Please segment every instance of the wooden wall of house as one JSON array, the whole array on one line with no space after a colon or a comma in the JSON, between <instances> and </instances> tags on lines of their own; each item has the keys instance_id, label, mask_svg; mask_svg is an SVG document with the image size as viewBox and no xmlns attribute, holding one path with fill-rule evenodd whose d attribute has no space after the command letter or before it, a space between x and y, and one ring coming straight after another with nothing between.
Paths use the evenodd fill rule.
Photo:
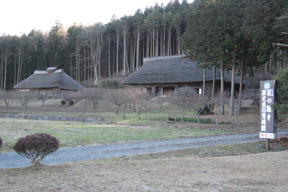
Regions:
<instances>
[{"instance_id":1,"label":"wooden wall of house","mask_svg":"<svg viewBox=\"0 0 288 192\"><path fill-rule=\"evenodd\" d=\"M203 90L203 82L195 82L191 83L178 83L172 84L174 83L168 84L156 84L144 85L141 87L146 87L148 91L149 91L154 95L156 96L167 95L171 93L176 89L185 86L189 86L197 90L199 94L200 88L202 92ZM210 96L212 95L212 91L213 81L207 81L205 85L205 94L206 96ZM216 80L215 85L215 94L220 93L220 90L221 84L220 80ZM224 91L229 93L230 94L231 83L227 82L224 82ZM236 96L239 91L239 84L235 84L235 94Z\"/></svg>"}]
</instances>

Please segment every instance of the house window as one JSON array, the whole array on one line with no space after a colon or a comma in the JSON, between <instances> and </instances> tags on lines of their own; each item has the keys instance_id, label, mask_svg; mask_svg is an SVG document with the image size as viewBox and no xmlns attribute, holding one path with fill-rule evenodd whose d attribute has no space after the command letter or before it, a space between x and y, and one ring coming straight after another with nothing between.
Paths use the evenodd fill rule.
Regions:
<instances>
[{"instance_id":1,"label":"house window","mask_svg":"<svg viewBox=\"0 0 288 192\"><path fill-rule=\"evenodd\" d=\"M163 87L163 95L168 95L172 93L175 89L175 87Z\"/></svg>"},{"instance_id":2,"label":"house window","mask_svg":"<svg viewBox=\"0 0 288 192\"><path fill-rule=\"evenodd\" d=\"M152 88L151 87L147 87L147 91L150 93L152 93Z\"/></svg>"},{"instance_id":3,"label":"house window","mask_svg":"<svg viewBox=\"0 0 288 192\"><path fill-rule=\"evenodd\" d=\"M195 89L200 96L202 93L202 89L200 88L195 88Z\"/></svg>"}]
</instances>

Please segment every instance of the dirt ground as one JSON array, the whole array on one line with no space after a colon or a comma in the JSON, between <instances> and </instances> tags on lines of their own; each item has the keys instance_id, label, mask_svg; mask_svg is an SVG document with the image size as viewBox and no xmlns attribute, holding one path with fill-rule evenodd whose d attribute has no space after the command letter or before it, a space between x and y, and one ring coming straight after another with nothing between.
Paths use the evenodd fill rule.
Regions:
<instances>
[{"instance_id":1,"label":"dirt ground","mask_svg":"<svg viewBox=\"0 0 288 192\"><path fill-rule=\"evenodd\" d=\"M0 169L0 191L10 192L11 191L180 191L188 191L195 192L199 191L216 192L226 191L233 192L237 191L272 192L270 191L284 192L288 192L288 171L287 167L288 151L282 151L239 156L214 157L204 158L180 158L149 160L137 160L110 162L92 161L88 162L55 166L30 167L19 169Z\"/></svg>"}]
</instances>

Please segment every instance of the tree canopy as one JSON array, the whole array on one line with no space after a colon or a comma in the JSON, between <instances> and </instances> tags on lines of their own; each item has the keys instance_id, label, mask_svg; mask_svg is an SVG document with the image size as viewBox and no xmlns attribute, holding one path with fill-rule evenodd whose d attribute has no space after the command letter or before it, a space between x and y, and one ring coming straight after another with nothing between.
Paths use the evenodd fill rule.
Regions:
<instances>
[{"instance_id":1,"label":"tree canopy","mask_svg":"<svg viewBox=\"0 0 288 192\"><path fill-rule=\"evenodd\" d=\"M219 60L223 59L224 69L229 70L234 65L239 72L244 64L244 72L253 74L258 67L273 59L273 65L283 65L287 60L287 51L273 46L273 43L281 41L281 33L288 31L287 11L288 5L287 0L196 0L190 4L185 0L181 3L175 0L165 5L156 4L142 11L136 9L134 15L124 16L118 19L114 15L110 23L104 24L98 23L89 27L75 24L65 30L60 21L56 22L49 32L38 31L32 30L29 34L25 34L20 37L7 35L0 36L0 84L2 90L8 90L20 81L32 74L34 70L44 70L48 67L55 66L62 69L76 80L84 83L90 81L100 80L107 77L126 75L138 69L142 64L144 57L160 56L182 54L183 52L192 59L200 63L204 62L217 64ZM91 39L83 43L89 29L99 32L100 27L101 35L97 37L98 41ZM96 45L95 50L91 52L91 43Z\"/></svg>"}]
</instances>

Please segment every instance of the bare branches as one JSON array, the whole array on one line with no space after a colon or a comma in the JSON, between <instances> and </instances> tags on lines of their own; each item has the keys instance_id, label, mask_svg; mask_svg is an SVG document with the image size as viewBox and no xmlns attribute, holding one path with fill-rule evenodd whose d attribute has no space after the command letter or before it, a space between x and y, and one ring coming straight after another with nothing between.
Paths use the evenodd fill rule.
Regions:
<instances>
[{"instance_id":1,"label":"bare branches","mask_svg":"<svg viewBox=\"0 0 288 192\"><path fill-rule=\"evenodd\" d=\"M1 91L0 94L0 100L3 100L6 106L6 112L8 112L9 106L12 102L14 98L14 93L10 91Z\"/></svg>"},{"instance_id":2,"label":"bare branches","mask_svg":"<svg viewBox=\"0 0 288 192\"><path fill-rule=\"evenodd\" d=\"M30 102L32 100L37 98L37 94L36 92L24 91L19 91L21 92L16 92L16 97L19 101L20 103L23 107L24 112L26 112L27 111L28 105Z\"/></svg>"},{"instance_id":3,"label":"bare branches","mask_svg":"<svg viewBox=\"0 0 288 192\"><path fill-rule=\"evenodd\" d=\"M202 97L199 94L198 95L196 90L190 87L181 87L172 94L168 99L169 102L176 105L181 108L182 111L181 122L183 122L185 109L186 110L192 109L195 112L198 123L200 122L200 114L204 108L207 102L207 99Z\"/></svg>"},{"instance_id":4,"label":"bare branches","mask_svg":"<svg viewBox=\"0 0 288 192\"><path fill-rule=\"evenodd\" d=\"M82 39L83 46L86 46L90 55L90 57L92 65L92 69L91 69L94 73L94 81L95 85L98 85L99 83L99 75L98 75L101 58L102 49L104 44L103 36L105 27L101 24L96 24L92 26L85 28L83 33L81 41Z\"/></svg>"},{"instance_id":5,"label":"bare branches","mask_svg":"<svg viewBox=\"0 0 288 192\"><path fill-rule=\"evenodd\" d=\"M129 89L129 97L134 105L135 103L136 110L138 114L138 118L140 119L140 117L141 113L145 111L146 109L149 113L149 121L151 117L151 112L153 104L152 105L151 94L147 89L141 88L135 88L133 89Z\"/></svg>"},{"instance_id":6,"label":"bare branches","mask_svg":"<svg viewBox=\"0 0 288 192\"><path fill-rule=\"evenodd\" d=\"M104 98L105 100L110 102L116 105L116 108L115 113L118 114L119 110L122 105L125 107L126 107L126 106L128 102L128 94L127 90L122 89L120 90L120 89L114 92L109 92L105 94ZM125 112L125 108L124 109Z\"/></svg>"}]
</instances>

